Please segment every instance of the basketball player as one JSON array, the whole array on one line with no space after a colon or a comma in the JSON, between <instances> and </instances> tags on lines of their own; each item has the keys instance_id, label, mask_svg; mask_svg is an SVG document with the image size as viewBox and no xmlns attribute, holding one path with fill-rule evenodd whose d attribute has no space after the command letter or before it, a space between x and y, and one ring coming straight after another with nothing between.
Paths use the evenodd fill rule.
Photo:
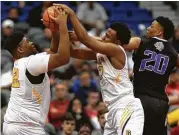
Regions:
<instances>
[{"instance_id":1,"label":"basketball player","mask_svg":"<svg viewBox=\"0 0 179 135\"><path fill-rule=\"evenodd\" d=\"M107 120L104 131L104 135L125 135L129 134L136 135L142 135L143 129L144 119L144 115L142 106L140 100L134 97L133 92L133 86L131 82L130 82L127 64L127 57L122 45L128 44L131 37L130 32L126 25L119 23L112 23L107 30L106 35L102 38L102 42L95 39L89 36L79 21L75 14L73 10L68 7L64 5L58 6L63 9L69 16L71 20L73 27L78 38L81 42L92 50L80 49L75 50L71 47L71 56L76 58L88 60L97 60L97 65L100 77L101 77L100 82L101 90L104 101L108 109Z\"/></svg>"},{"instance_id":2,"label":"basketball player","mask_svg":"<svg viewBox=\"0 0 179 135\"><path fill-rule=\"evenodd\" d=\"M156 18L153 22L150 27L147 28L146 36L145 40L138 37L131 38L129 45L124 46L126 50L130 50L135 49L134 58L134 79L133 81L134 85L135 97L140 98L144 109L145 118L144 129L144 135L167 135L166 118L169 106L169 103L175 103L179 98L175 97L169 97L169 101L165 92L165 88L168 81L170 75L175 66L179 67L179 56L175 51L172 46L168 41L173 35L174 31L174 26L171 20L167 18L161 16Z\"/></svg>"},{"instance_id":3,"label":"basketball player","mask_svg":"<svg viewBox=\"0 0 179 135\"><path fill-rule=\"evenodd\" d=\"M50 88L49 79L47 73L50 70L68 63L70 55L70 48L68 32L67 27L67 16L63 12L57 11L58 15L57 18L51 18L60 26L59 29L60 37L59 35L60 42L57 43L57 45L54 45L58 39L53 37L51 46L50 50L52 51L48 53L41 53L37 54L36 48L34 46L32 42L28 41L28 39L24 37L24 35L18 32L13 34L7 40L5 45L5 49L6 49L11 53L14 58L13 77L11 91L11 95L7 110L5 116L3 125L3 129L4 135L45 135L44 126L48 111L49 107L50 99ZM55 49L59 44L58 51Z\"/></svg>"}]
</instances>

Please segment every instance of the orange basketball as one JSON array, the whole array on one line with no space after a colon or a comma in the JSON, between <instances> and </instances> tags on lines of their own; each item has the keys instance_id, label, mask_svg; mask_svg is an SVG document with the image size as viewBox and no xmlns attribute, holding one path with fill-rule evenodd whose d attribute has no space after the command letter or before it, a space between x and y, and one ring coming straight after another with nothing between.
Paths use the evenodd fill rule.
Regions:
<instances>
[{"instance_id":1,"label":"orange basketball","mask_svg":"<svg viewBox=\"0 0 179 135\"><path fill-rule=\"evenodd\" d=\"M43 14L43 23L45 26L53 31L58 31L59 27L59 25L54 22L49 16L51 15L52 17L56 17L57 15L57 14L53 8L55 7L53 6L49 7L48 10L47 8Z\"/></svg>"}]
</instances>

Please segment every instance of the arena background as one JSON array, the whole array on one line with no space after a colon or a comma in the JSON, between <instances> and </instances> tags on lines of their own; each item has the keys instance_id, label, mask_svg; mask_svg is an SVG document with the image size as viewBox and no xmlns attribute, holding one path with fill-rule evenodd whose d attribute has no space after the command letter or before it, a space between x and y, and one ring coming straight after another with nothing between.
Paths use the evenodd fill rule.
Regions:
<instances>
[{"instance_id":1,"label":"arena background","mask_svg":"<svg viewBox=\"0 0 179 135\"><path fill-rule=\"evenodd\" d=\"M47 135L59 135L62 129L61 126L63 118L70 111L76 120L76 127L73 134L77 133L80 124L87 121L94 129L93 135L100 135L100 124L98 120L99 113L102 108L104 108L104 104L101 99L99 83L99 78L96 67L95 61L85 61L71 58L70 63L64 66L49 72L51 88L51 94L52 98L46 125L45 130L46 128ZM131 30L133 36L145 36L146 29L151 23L155 17L162 16L168 17L172 20L176 27L175 35L172 40L175 48L179 53L179 2L171 1L150 2L144 1L119 1L115 2L111 1L88 2L64 1L55 1L55 3L61 3L66 4L74 10L88 32L92 36L102 36L111 22L118 21L126 23ZM43 12L54 2L30 1L26 2L22 1L19 2L15 1L1 1L1 130L2 128L3 118L6 110L10 95L11 78L12 76L13 59L9 53L3 49L4 42L9 35L14 31L22 31L29 39L29 40L34 42L39 51L39 52L47 50L50 44L51 36L51 32L49 29L45 28L40 19L42 18ZM179 135L179 104L170 107L168 118L168 135ZM171 95L179 94L179 73L176 69L171 75L166 91ZM127 52L128 57L129 73L132 79L133 62L132 59L132 52ZM83 8L91 4L94 4L94 10L90 10ZM73 30L69 21L68 26L69 30ZM86 47L80 44L78 47Z\"/></svg>"}]
</instances>

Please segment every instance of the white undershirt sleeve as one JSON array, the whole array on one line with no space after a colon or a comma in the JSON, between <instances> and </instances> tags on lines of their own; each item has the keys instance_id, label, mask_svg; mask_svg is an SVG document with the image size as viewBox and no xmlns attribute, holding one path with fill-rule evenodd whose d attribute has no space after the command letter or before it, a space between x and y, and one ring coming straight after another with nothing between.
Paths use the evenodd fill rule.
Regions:
<instances>
[{"instance_id":1,"label":"white undershirt sleeve","mask_svg":"<svg viewBox=\"0 0 179 135\"><path fill-rule=\"evenodd\" d=\"M50 56L49 54L45 53L41 53L37 54L33 56L32 55L27 64L27 69L31 75L35 76L39 76L40 74L48 72L48 64Z\"/></svg>"}]
</instances>

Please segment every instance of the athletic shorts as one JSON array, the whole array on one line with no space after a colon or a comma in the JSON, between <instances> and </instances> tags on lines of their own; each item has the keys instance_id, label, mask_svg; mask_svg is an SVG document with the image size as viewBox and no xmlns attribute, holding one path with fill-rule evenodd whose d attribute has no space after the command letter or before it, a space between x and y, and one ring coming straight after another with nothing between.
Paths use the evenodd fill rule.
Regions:
<instances>
[{"instance_id":1,"label":"athletic shorts","mask_svg":"<svg viewBox=\"0 0 179 135\"><path fill-rule=\"evenodd\" d=\"M130 101L132 102L128 102L128 99L124 100L117 105L111 109L109 111L107 114L106 123L104 129L104 135L142 135L143 131L144 119L144 112L140 100L136 98L134 98Z\"/></svg>"},{"instance_id":2,"label":"athletic shorts","mask_svg":"<svg viewBox=\"0 0 179 135\"><path fill-rule=\"evenodd\" d=\"M12 124L3 123L3 131L4 135L45 135L45 131L43 127L38 126L34 126L24 125L20 124L20 125L15 123L14 125L14 123Z\"/></svg>"},{"instance_id":3,"label":"athletic shorts","mask_svg":"<svg viewBox=\"0 0 179 135\"><path fill-rule=\"evenodd\" d=\"M140 94L135 94L135 97L140 99L144 110L145 121L144 124L144 130L143 135L167 135L167 119L166 119L169 107L168 102L164 100L149 96Z\"/></svg>"}]
</instances>

